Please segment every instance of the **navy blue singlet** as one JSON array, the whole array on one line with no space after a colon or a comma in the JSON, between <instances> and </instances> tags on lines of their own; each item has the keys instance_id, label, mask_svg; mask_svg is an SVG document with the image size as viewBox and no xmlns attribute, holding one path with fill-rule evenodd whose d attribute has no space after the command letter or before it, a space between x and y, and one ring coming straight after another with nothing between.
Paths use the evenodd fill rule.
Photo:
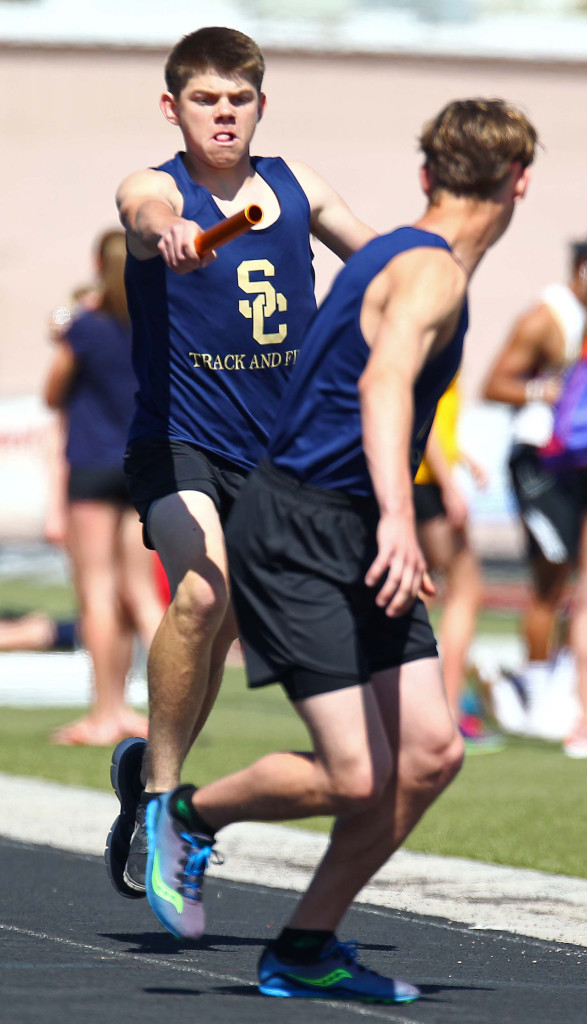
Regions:
<instances>
[{"instance_id":1,"label":"navy blue singlet","mask_svg":"<svg viewBox=\"0 0 587 1024\"><path fill-rule=\"evenodd\" d=\"M72 322L65 338L76 355L78 370L67 405L67 432L66 459L73 468L121 468L132 411L133 397L136 390L136 381L131 362L131 341L129 328L104 312L98 310L84 312Z\"/></svg>"},{"instance_id":2,"label":"navy blue singlet","mask_svg":"<svg viewBox=\"0 0 587 1024\"><path fill-rule=\"evenodd\" d=\"M375 239L352 256L337 277L309 330L294 373L283 397L268 449L269 459L280 469L316 487L341 490L354 495L373 496L373 490L363 450L360 409L357 383L366 365L370 352L360 328L361 307L367 287L393 257L412 248L451 248L442 237L416 228L405 227ZM467 301L465 302L456 333L444 350L425 365L415 383L415 411L411 445L411 462L414 476L421 460L438 400L456 373L461 359L463 339L468 325Z\"/></svg>"},{"instance_id":3,"label":"navy blue singlet","mask_svg":"<svg viewBox=\"0 0 587 1024\"><path fill-rule=\"evenodd\" d=\"M171 438L191 442L248 470L257 464L264 452L286 381L295 363L302 338L316 309L310 233L310 206L298 181L281 158L252 158L253 166L276 194L281 209L278 220L266 228L252 230L218 249L216 262L203 269L181 276L168 269L161 256L141 261L128 254L126 269L126 284L133 331L133 361L139 387L129 438ZM171 174L184 198L183 217L197 222L204 230L225 218L208 190L191 180L181 153L156 169Z\"/></svg>"}]
</instances>

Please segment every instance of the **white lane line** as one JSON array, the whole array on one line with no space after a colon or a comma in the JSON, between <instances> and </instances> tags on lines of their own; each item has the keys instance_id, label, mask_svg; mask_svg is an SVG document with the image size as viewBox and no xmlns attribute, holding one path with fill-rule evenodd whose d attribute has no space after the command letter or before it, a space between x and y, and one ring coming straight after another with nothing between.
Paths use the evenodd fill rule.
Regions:
<instances>
[{"instance_id":1,"label":"white lane line","mask_svg":"<svg viewBox=\"0 0 587 1024\"><path fill-rule=\"evenodd\" d=\"M161 958L154 957L148 954L134 953L127 951L123 952L73 940L4 923L0 923L0 931L21 935L26 937L50 942L70 948L103 956L107 959L130 960L162 967L182 973L191 973L217 980L233 982L251 987L255 987L253 982L243 978L209 971L186 964L181 964Z\"/></svg>"},{"instance_id":2,"label":"white lane line","mask_svg":"<svg viewBox=\"0 0 587 1024\"><path fill-rule=\"evenodd\" d=\"M159 958L144 954L118 951L36 931L0 922L0 931L21 935L26 937L57 944L81 951L96 954L110 960L130 960L179 972L198 975L214 981L228 981L256 989L257 984L241 977L213 972L204 969ZM322 1005L352 1014L388 1020L393 1024L423 1024L412 1018L408 1019L372 1009L345 1003L341 1001L319 999L312 1005L316 1007Z\"/></svg>"}]
</instances>

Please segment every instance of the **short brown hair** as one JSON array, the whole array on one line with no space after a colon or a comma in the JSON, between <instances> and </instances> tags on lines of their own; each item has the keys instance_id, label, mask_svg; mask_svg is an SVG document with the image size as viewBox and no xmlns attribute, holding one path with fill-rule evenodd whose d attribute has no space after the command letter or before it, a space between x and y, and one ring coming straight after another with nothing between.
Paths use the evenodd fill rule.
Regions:
<instances>
[{"instance_id":1,"label":"short brown hair","mask_svg":"<svg viewBox=\"0 0 587 1024\"><path fill-rule=\"evenodd\" d=\"M213 69L231 77L237 74L247 78L260 94L265 68L265 62L260 48L250 37L236 30L223 27L205 27L183 37L175 46L169 55L165 67L165 79L168 90L177 99L190 78L195 74Z\"/></svg>"},{"instance_id":2,"label":"short brown hair","mask_svg":"<svg viewBox=\"0 0 587 1024\"><path fill-rule=\"evenodd\" d=\"M434 118L425 125L419 140L432 181L433 188L430 201L436 203L440 191L477 199L487 199L496 193L505 179L512 164L519 161L524 168L533 162L537 140L536 130L523 113L501 99L471 99L451 102Z\"/></svg>"}]
</instances>

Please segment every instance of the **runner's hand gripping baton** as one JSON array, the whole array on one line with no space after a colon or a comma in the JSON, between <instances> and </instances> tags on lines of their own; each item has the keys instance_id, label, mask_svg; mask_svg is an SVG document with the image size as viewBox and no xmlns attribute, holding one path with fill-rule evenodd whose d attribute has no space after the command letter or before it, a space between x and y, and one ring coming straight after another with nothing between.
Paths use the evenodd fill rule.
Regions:
<instances>
[{"instance_id":1,"label":"runner's hand gripping baton","mask_svg":"<svg viewBox=\"0 0 587 1024\"><path fill-rule=\"evenodd\" d=\"M222 221L197 235L195 239L195 246L197 254L201 257L217 247L228 242L249 230L254 225L260 223L263 218L263 211L258 205L252 204L240 212Z\"/></svg>"}]
</instances>

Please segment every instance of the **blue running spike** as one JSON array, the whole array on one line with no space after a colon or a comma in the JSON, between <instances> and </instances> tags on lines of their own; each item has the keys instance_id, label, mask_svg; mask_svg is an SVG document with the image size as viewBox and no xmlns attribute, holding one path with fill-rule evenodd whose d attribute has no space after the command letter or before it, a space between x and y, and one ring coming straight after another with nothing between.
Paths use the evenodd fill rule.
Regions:
<instances>
[{"instance_id":1,"label":"blue running spike","mask_svg":"<svg viewBox=\"0 0 587 1024\"><path fill-rule=\"evenodd\" d=\"M353 942L339 942L335 937L325 946L318 960L308 964L286 962L278 958L270 946L265 950L259 962L259 991L265 995L278 997L343 999L383 1003L409 1003L421 996L418 988L405 982L384 977L358 962L358 944Z\"/></svg>"}]
</instances>

